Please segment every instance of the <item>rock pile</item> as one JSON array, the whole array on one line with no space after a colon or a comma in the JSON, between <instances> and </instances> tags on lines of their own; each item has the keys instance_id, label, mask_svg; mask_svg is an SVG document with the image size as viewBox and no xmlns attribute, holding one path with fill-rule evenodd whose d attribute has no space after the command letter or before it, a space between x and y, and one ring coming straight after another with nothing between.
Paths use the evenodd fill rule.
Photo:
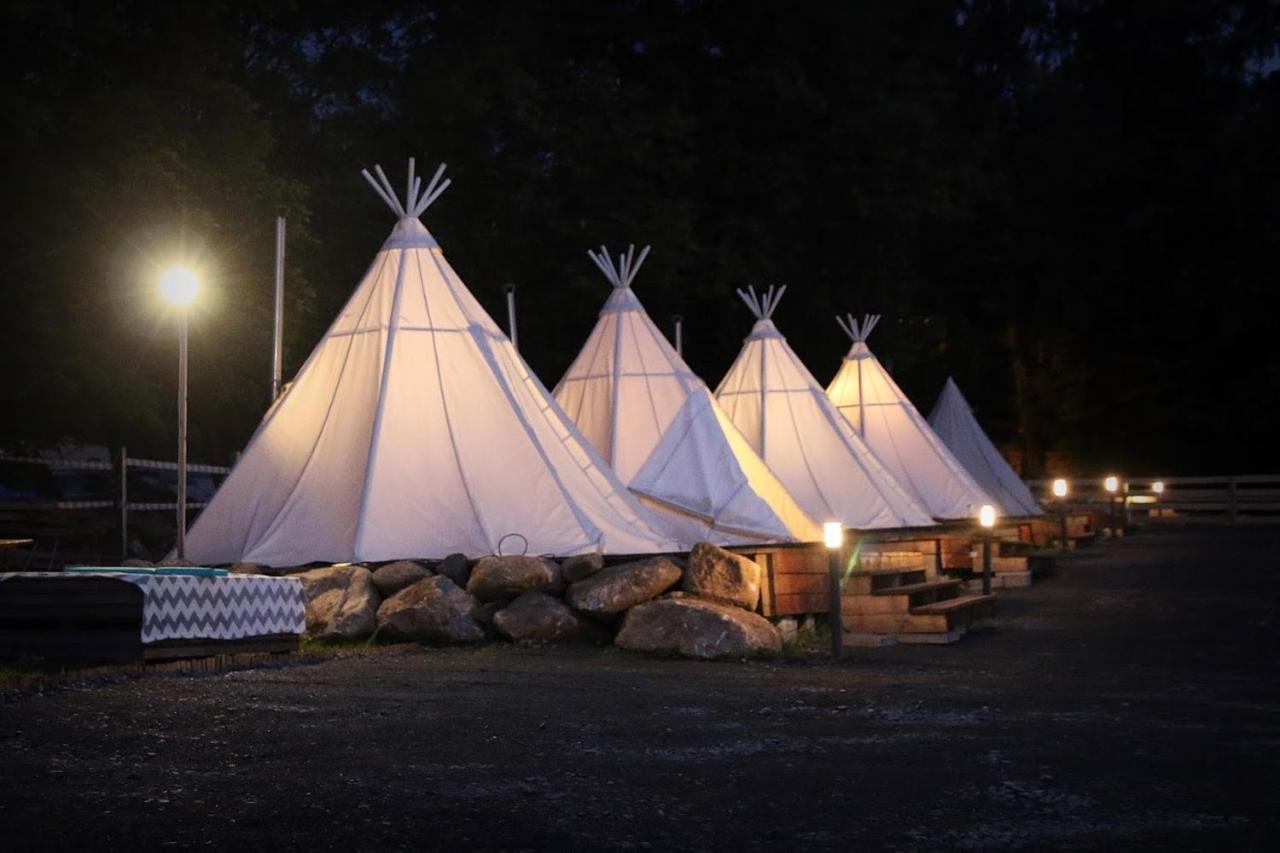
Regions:
<instances>
[{"instance_id":1,"label":"rock pile","mask_svg":"<svg viewBox=\"0 0 1280 853\"><path fill-rule=\"evenodd\" d=\"M606 567L600 555L575 556L560 562L541 557L490 556L471 562L456 553L433 565L403 559L370 569L357 565L338 565L299 571L307 602L307 632L314 637L336 639L375 638L440 643L474 643L496 635L518 643L613 643L625 649L702 658L736 657L781 651L779 630L754 611L760 599L761 569L755 562L708 543L699 543L690 554L687 565L673 557L658 556Z\"/></svg>"}]
</instances>

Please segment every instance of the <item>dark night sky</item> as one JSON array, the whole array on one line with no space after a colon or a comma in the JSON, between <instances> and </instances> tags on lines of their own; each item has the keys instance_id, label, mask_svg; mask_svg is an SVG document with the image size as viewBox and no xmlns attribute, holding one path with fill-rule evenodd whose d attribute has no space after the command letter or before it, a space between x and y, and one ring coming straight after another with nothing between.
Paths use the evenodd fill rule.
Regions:
<instances>
[{"instance_id":1,"label":"dark night sky","mask_svg":"<svg viewBox=\"0 0 1280 853\"><path fill-rule=\"evenodd\" d=\"M290 218L288 370L297 368L355 284L394 221L358 174L378 161L394 176L414 154L425 171L446 160L455 183L424 217L465 281L505 327L504 284L518 283L522 353L552 387L587 335L609 289L584 255L588 247L654 244L635 288L662 329L684 314L689 362L713 387L731 362L751 319L732 291L748 283L791 286L775 319L820 381L828 381L848 345L832 314L883 312L872 346L926 412L947 375L955 375L995 439L1037 467L1076 471L1257 472L1274 467L1275 398L1280 379L1268 312L1280 215L1280 12L1269 2L888 3L452 2L398 4L223 2L189 4L6 3L3 161L8 211L0 273L7 325L0 347L9 403L0 443L45 445L61 437L164 454L172 427L173 331L151 296L155 269L179 253L204 258L211 296L193 330L193 456L218 462L243 445L266 405L270 344L272 217L285 208Z\"/></svg>"}]
</instances>

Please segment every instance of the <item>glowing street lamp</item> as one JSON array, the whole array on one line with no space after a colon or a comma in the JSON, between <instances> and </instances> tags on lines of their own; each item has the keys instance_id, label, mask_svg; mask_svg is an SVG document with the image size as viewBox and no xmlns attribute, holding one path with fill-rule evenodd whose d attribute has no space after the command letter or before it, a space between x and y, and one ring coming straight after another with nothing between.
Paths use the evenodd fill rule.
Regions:
<instances>
[{"instance_id":1,"label":"glowing street lamp","mask_svg":"<svg viewBox=\"0 0 1280 853\"><path fill-rule=\"evenodd\" d=\"M1163 481L1156 480L1151 485L1151 489L1154 494L1158 496L1163 494L1165 490L1165 485Z\"/></svg>"},{"instance_id":2,"label":"glowing street lamp","mask_svg":"<svg viewBox=\"0 0 1280 853\"><path fill-rule=\"evenodd\" d=\"M829 555L828 567L829 581L829 615L832 655L837 658L841 657L843 641L843 626L840 581L840 560L844 539L843 523L836 521L828 521L823 524L823 539Z\"/></svg>"},{"instance_id":3,"label":"glowing street lamp","mask_svg":"<svg viewBox=\"0 0 1280 853\"><path fill-rule=\"evenodd\" d=\"M177 308L179 315L178 418L177 500L176 505L177 535L175 553L179 559L185 558L185 531L187 520L187 471L188 325L189 307L198 295L199 288L197 274L189 268L177 266L164 270L159 279L159 289L161 297Z\"/></svg>"},{"instance_id":4,"label":"glowing street lamp","mask_svg":"<svg viewBox=\"0 0 1280 853\"><path fill-rule=\"evenodd\" d=\"M1055 497L1059 499L1064 499L1068 494L1069 488L1067 479L1062 478L1053 479L1052 488L1052 492Z\"/></svg>"},{"instance_id":5,"label":"glowing street lamp","mask_svg":"<svg viewBox=\"0 0 1280 853\"><path fill-rule=\"evenodd\" d=\"M982 584L982 591L984 595L990 594L991 584L991 547L993 535L993 530L997 518L995 508L989 504L983 504L980 509L978 518L981 529L983 561Z\"/></svg>"}]
</instances>

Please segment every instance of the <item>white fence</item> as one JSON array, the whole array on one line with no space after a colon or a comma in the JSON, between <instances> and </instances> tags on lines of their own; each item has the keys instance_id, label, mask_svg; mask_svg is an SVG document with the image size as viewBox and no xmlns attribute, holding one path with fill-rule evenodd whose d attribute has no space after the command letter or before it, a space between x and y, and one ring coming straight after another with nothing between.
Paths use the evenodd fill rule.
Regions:
<instances>
[{"instance_id":1,"label":"white fence","mask_svg":"<svg viewBox=\"0 0 1280 853\"><path fill-rule=\"evenodd\" d=\"M114 462L24 456L0 453L0 462L21 465L42 466L52 472L94 472L110 474L112 482L110 498L103 490L95 489L93 498L79 500L10 500L5 502L6 509L35 514L42 512L92 510L117 510L119 519L121 554L128 557L129 513L140 512L167 511L174 513L176 520L177 500L130 500L130 473L144 471L177 471L176 462L132 457L128 456L127 449L122 447L115 456ZM188 474L205 474L224 476L230 472L230 467L195 463L187 463ZM187 500L187 510L204 508L205 502Z\"/></svg>"}]
</instances>

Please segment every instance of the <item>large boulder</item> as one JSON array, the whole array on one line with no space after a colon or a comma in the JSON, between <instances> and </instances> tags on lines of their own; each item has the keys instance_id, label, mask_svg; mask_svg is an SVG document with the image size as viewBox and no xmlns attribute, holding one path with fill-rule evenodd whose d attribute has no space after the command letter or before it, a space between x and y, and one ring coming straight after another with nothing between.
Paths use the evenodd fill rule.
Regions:
<instances>
[{"instance_id":1,"label":"large boulder","mask_svg":"<svg viewBox=\"0 0 1280 853\"><path fill-rule=\"evenodd\" d=\"M443 576L433 576L420 581L402 590L383 602L376 615L379 638L442 643L466 643L482 641L486 635L473 616L479 604L474 597Z\"/></svg>"},{"instance_id":2,"label":"large boulder","mask_svg":"<svg viewBox=\"0 0 1280 853\"><path fill-rule=\"evenodd\" d=\"M539 592L530 592L522 595L494 615L493 620L496 627L504 635L515 642L544 642L549 643L572 642L602 643L608 641L609 635L602 627L570 609L558 598Z\"/></svg>"},{"instance_id":3,"label":"large boulder","mask_svg":"<svg viewBox=\"0 0 1280 853\"><path fill-rule=\"evenodd\" d=\"M654 557L649 559L608 567L570 587L567 596L568 602L579 611L598 618L609 618L660 595L679 581L683 570L681 566L668 557Z\"/></svg>"},{"instance_id":4,"label":"large boulder","mask_svg":"<svg viewBox=\"0 0 1280 853\"><path fill-rule=\"evenodd\" d=\"M376 626L376 615L381 599L372 582L372 573L362 566L331 566L306 571L296 575L302 582L306 604L306 628L309 635L330 639L364 637L372 634Z\"/></svg>"},{"instance_id":5,"label":"large boulder","mask_svg":"<svg viewBox=\"0 0 1280 853\"><path fill-rule=\"evenodd\" d=\"M695 545L688 558L688 568L683 576L682 589L694 595L724 602L751 610L755 609L760 596L762 569L757 563L745 557L733 553L708 542L700 542Z\"/></svg>"},{"instance_id":6,"label":"large boulder","mask_svg":"<svg viewBox=\"0 0 1280 853\"><path fill-rule=\"evenodd\" d=\"M466 556L461 553L450 553L435 568L437 573L446 576L458 586L465 589L469 581L471 570L470 564Z\"/></svg>"},{"instance_id":7,"label":"large boulder","mask_svg":"<svg viewBox=\"0 0 1280 853\"><path fill-rule=\"evenodd\" d=\"M603 556L598 551L586 554L572 556L562 561L561 565L562 575L566 583L575 583L594 575L602 569L604 564Z\"/></svg>"},{"instance_id":8,"label":"large boulder","mask_svg":"<svg viewBox=\"0 0 1280 853\"><path fill-rule=\"evenodd\" d=\"M780 634L769 621L756 614L737 607L705 599L685 597L676 599L663 599L642 604L629 610L615 639L617 646L628 650L678 655L707 659L746 656L759 653L777 653L781 651Z\"/></svg>"},{"instance_id":9,"label":"large boulder","mask_svg":"<svg viewBox=\"0 0 1280 853\"><path fill-rule=\"evenodd\" d=\"M483 602L514 598L526 592L542 592L559 593L564 588L559 565L553 561L539 557L525 556L488 556L479 560L472 570L466 586L467 591Z\"/></svg>"},{"instance_id":10,"label":"large boulder","mask_svg":"<svg viewBox=\"0 0 1280 853\"><path fill-rule=\"evenodd\" d=\"M382 565L373 572L372 580L381 595L385 599L414 584L431 576L431 572L416 562L408 560L402 560Z\"/></svg>"}]
</instances>

